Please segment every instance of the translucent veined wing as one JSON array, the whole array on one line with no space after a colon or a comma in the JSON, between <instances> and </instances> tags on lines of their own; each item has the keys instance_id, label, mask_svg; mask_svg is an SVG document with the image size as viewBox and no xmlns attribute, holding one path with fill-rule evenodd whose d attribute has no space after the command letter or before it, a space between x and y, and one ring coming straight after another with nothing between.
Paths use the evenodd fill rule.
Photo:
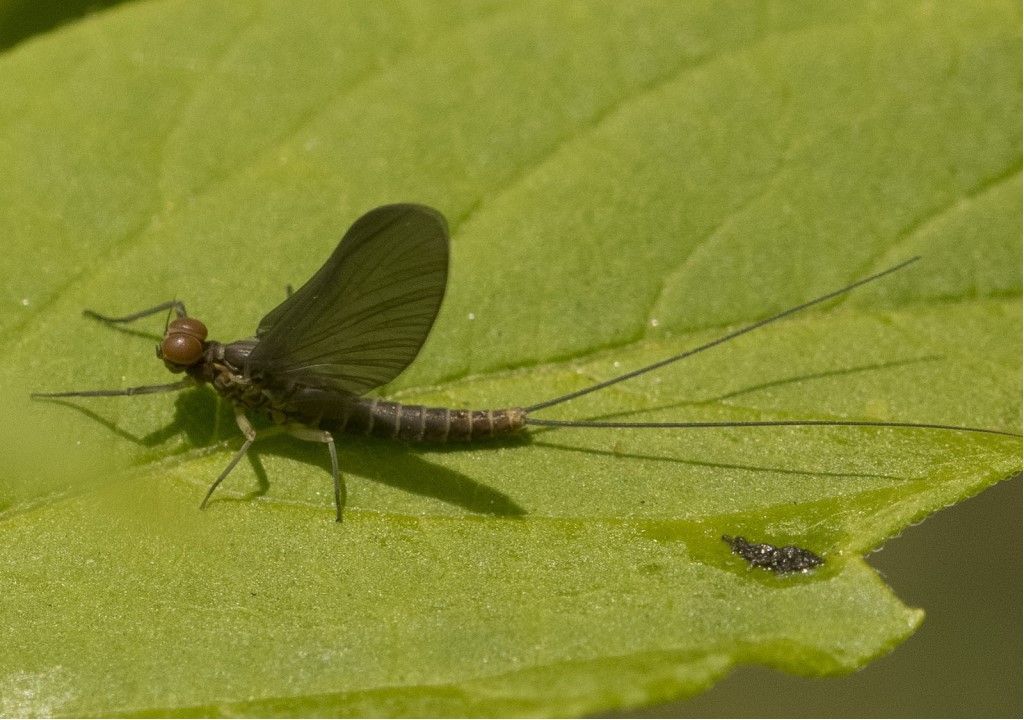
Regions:
<instances>
[{"instance_id":1,"label":"translucent veined wing","mask_svg":"<svg viewBox=\"0 0 1024 720\"><path fill-rule=\"evenodd\" d=\"M256 332L258 342L247 358L245 373L272 386L303 385L360 394L391 381L412 362L425 341L440 308L446 285L448 257L448 229L444 217L433 208L411 204L381 206L363 215L351 226L328 261L308 282L262 319Z\"/></svg>"}]
</instances>

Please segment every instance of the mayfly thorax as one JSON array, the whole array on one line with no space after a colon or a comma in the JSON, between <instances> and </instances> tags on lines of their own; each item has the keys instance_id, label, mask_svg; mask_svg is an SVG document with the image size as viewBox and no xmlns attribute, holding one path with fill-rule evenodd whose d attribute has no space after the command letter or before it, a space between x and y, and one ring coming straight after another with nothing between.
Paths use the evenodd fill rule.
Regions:
<instances>
[{"instance_id":1,"label":"mayfly thorax","mask_svg":"<svg viewBox=\"0 0 1024 720\"><path fill-rule=\"evenodd\" d=\"M176 299L120 318L88 311L84 314L109 324L125 323L159 313L174 312L156 353L170 371L186 375L179 382L126 389L35 393L34 398L117 396L168 392L207 383L231 402L245 441L202 499L204 508L213 492L249 450L257 435L246 413L261 412L299 438L326 444L330 455L337 521L342 519L343 495L334 438L336 433L356 433L412 442L472 442L505 436L535 426L626 428L697 428L795 426L850 426L895 427L1017 435L1003 431L938 424L906 422L807 420L718 422L619 422L536 419L533 413L643 374L698 353L902 269L918 259L913 258L834 291L765 318L673 356L600 383L551 399L523 407L471 410L408 405L362 396L398 376L416 357L437 316L446 288L449 238L445 218L431 207L400 203L372 209L353 224L325 264L307 282L261 320L254 337L225 344L208 339L205 324L187 314L184 304Z\"/></svg>"}]
</instances>

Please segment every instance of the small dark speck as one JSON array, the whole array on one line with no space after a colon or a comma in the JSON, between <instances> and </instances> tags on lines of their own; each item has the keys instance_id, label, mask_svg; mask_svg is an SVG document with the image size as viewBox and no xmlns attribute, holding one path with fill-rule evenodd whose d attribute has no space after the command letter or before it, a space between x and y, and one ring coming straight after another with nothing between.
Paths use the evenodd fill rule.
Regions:
<instances>
[{"instance_id":1,"label":"small dark speck","mask_svg":"<svg viewBox=\"0 0 1024 720\"><path fill-rule=\"evenodd\" d=\"M742 537L732 537L724 534L721 539L729 544L733 552L746 560L753 567L758 567L766 569L780 575L795 572L806 573L822 564L825 560L809 550L790 545L780 547L764 543L752 543Z\"/></svg>"},{"instance_id":2,"label":"small dark speck","mask_svg":"<svg viewBox=\"0 0 1024 720\"><path fill-rule=\"evenodd\" d=\"M662 570L662 566L656 563L649 563L640 566L639 569L640 572L645 575L652 575L660 573Z\"/></svg>"}]
</instances>

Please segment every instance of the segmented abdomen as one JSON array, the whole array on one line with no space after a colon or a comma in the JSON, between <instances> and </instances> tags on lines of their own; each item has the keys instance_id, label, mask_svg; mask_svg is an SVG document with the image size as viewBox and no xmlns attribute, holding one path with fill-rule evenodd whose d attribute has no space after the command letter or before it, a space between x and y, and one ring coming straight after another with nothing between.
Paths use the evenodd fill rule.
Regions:
<instances>
[{"instance_id":1,"label":"segmented abdomen","mask_svg":"<svg viewBox=\"0 0 1024 720\"><path fill-rule=\"evenodd\" d=\"M325 429L353 434L360 434L418 442L448 442L471 441L497 437L516 432L523 427L526 414L521 408L511 408L491 410L466 410L408 405L380 400L361 398L347 404L340 416L320 421Z\"/></svg>"}]
</instances>

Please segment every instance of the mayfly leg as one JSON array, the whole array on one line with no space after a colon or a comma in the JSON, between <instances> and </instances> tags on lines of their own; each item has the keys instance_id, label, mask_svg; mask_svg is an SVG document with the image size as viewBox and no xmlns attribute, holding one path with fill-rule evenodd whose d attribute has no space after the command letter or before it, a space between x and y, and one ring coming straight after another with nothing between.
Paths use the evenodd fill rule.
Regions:
<instances>
[{"instance_id":1,"label":"mayfly leg","mask_svg":"<svg viewBox=\"0 0 1024 720\"><path fill-rule=\"evenodd\" d=\"M232 458L227 466L211 485L200 505L200 509L204 509L213 493L247 452L256 438L256 431L245 414L245 409L239 405L234 406L236 422L245 439L242 445Z\"/></svg>"},{"instance_id":2,"label":"mayfly leg","mask_svg":"<svg viewBox=\"0 0 1024 720\"><path fill-rule=\"evenodd\" d=\"M169 310L173 310L179 318L186 317L187 313L184 304L179 300L169 300L152 307L132 313L128 315L118 317L106 316L90 309L83 310L83 315L110 324L128 323L133 321Z\"/></svg>"},{"instance_id":3,"label":"mayfly leg","mask_svg":"<svg viewBox=\"0 0 1024 720\"><path fill-rule=\"evenodd\" d=\"M344 488L341 482L335 442L330 432L297 425L286 427L286 432L299 439L326 444L330 455L336 510L336 522L342 522L342 508L344 504ZM226 467L209 488L199 508L204 510L212 494L246 454L256 438L256 431L248 419L242 406L236 405L235 410L236 423L246 439Z\"/></svg>"},{"instance_id":4,"label":"mayfly leg","mask_svg":"<svg viewBox=\"0 0 1024 720\"><path fill-rule=\"evenodd\" d=\"M187 378L173 383L147 386L139 386L121 389L54 392L35 392L30 394L32 399L47 398L84 397L103 397L126 396L172 392L194 386L196 382L191 378Z\"/></svg>"},{"instance_id":5,"label":"mayfly leg","mask_svg":"<svg viewBox=\"0 0 1024 720\"><path fill-rule=\"evenodd\" d=\"M330 455L334 488L334 496L336 508L336 522L342 522L342 509L344 502L345 490L341 482L334 438L330 432L299 425L300 426L288 426L287 432L298 439L326 444Z\"/></svg>"}]
</instances>

